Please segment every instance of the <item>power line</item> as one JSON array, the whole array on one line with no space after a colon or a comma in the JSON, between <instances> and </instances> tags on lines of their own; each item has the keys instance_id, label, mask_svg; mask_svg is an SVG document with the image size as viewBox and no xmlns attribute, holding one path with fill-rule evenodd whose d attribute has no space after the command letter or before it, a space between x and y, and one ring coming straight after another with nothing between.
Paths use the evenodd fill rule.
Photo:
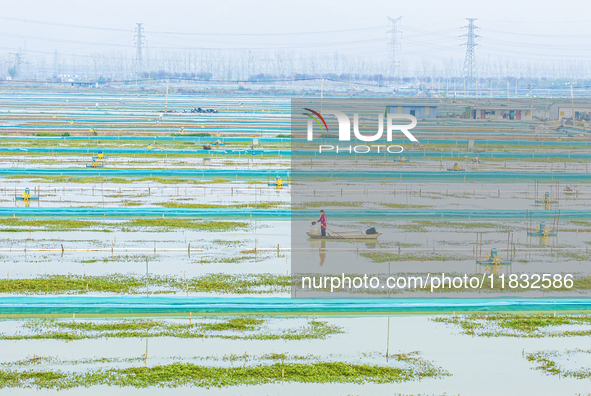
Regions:
<instances>
[{"instance_id":1,"label":"power line","mask_svg":"<svg viewBox=\"0 0 591 396\"><path fill-rule=\"evenodd\" d=\"M65 39L57 39L45 37L35 36L18 35L0 32L0 36L32 40L46 41L53 42L59 42L73 44L95 45L98 46L110 46L114 47L129 48L133 46L126 44L122 44L99 42L92 42L75 40Z\"/></svg>"},{"instance_id":2,"label":"power line","mask_svg":"<svg viewBox=\"0 0 591 396\"><path fill-rule=\"evenodd\" d=\"M496 30L491 30L487 28L487 32L496 33L506 35L516 36L533 37L537 37L554 38L558 39L571 38L589 38L589 34L549 34L527 33L523 33L506 31Z\"/></svg>"},{"instance_id":3,"label":"power line","mask_svg":"<svg viewBox=\"0 0 591 396\"><path fill-rule=\"evenodd\" d=\"M14 53L10 53L14 58L14 63L12 68L13 74L14 76L18 76L20 74L22 65L29 63L25 60L24 59L24 55L25 55L22 51L20 47L19 48L18 52Z\"/></svg>"},{"instance_id":4,"label":"power line","mask_svg":"<svg viewBox=\"0 0 591 396\"><path fill-rule=\"evenodd\" d=\"M466 81L466 88L473 88L475 82L476 66L475 53L475 49L478 44L475 43L475 38L481 37L475 33L477 28L474 24L475 18L465 18L469 21L469 25L463 27L468 29L467 33L461 36L467 38L466 46L466 54L463 69L463 76Z\"/></svg>"},{"instance_id":5,"label":"power line","mask_svg":"<svg viewBox=\"0 0 591 396\"><path fill-rule=\"evenodd\" d=\"M378 39L370 39L349 41L325 43L301 44L278 45L274 46L248 47L197 47L175 46L154 46L150 45L149 48L154 49L184 50L214 50L218 51L231 50L241 51L258 50L267 50L290 49L309 49L313 48L336 47L343 45L358 44L377 42L384 42L383 37Z\"/></svg>"},{"instance_id":6,"label":"power line","mask_svg":"<svg viewBox=\"0 0 591 396\"><path fill-rule=\"evenodd\" d=\"M402 36L402 32L400 30L400 26L401 16L395 19L388 17L389 24L391 28L388 32L390 35L390 41L388 45L389 49L390 57L390 68L391 75L396 77L400 77L400 73L401 63L400 55L401 45L400 40Z\"/></svg>"},{"instance_id":7,"label":"power line","mask_svg":"<svg viewBox=\"0 0 591 396\"><path fill-rule=\"evenodd\" d=\"M382 29L386 26L376 26L374 27L322 31L300 32L278 33L206 33L184 32L158 31L150 31L151 34L178 35L203 36L279 36L298 35L331 34L376 30ZM4 20L36 24L73 28L74 28L109 31L131 32L134 30L115 28L99 27L93 26L59 23L34 20L5 17L0 17L0 20Z\"/></svg>"},{"instance_id":8,"label":"power line","mask_svg":"<svg viewBox=\"0 0 591 396\"><path fill-rule=\"evenodd\" d=\"M518 24L542 24L546 25L551 24L562 24L566 23L570 24L575 23L591 23L591 20L565 21L525 21L521 20L517 21L503 20L481 19L482 21L486 21L499 23Z\"/></svg>"},{"instance_id":9,"label":"power line","mask_svg":"<svg viewBox=\"0 0 591 396\"><path fill-rule=\"evenodd\" d=\"M66 24L62 23L48 22L43 21L22 19L16 18L4 17L0 17L0 20L14 21L19 22L38 24L44 25L64 27L75 28L90 29L94 30L113 31L125 32L129 32L132 30L113 28L99 27L95 27L83 25Z\"/></svg>"},{"instance_id":10,"label":"power line","mask_svg":"<svg viewBox=\"0 0 591 396\"><path fill-rule=\"evenodd\" d=\"M142 34L142 23L137 23L136 34L135 38L136 40L135 45L136 43L136 74L139 74L142 70L143 57L142 56L142 44L143 46L142 38L146 37Z\"/></svg>"},{"instance_id":11,"label":"power line","mask_svg":"<svg viewBox=\"0 0 591 396\"><path fill-rule=\"evenodd\" d=\"M301 32L277 33L203 33L181 32L150 31L151 34L180 35L197 36L237 36L241 37L246 36L282 36L305 35L328 34L338 34L351 32L368 31L373 30L382 29L386 26L376 26L376 27L348 29L325 31Z\"/></svg>"},{"instance_id":12,"label":"power line","mask_svg":"<svg viewBox=\"0 0 591 396\"><path fill-rule=\"evenodd\" d=\"M58 76L60 74L59 69L58 57L58 53L57 48L54 52L54 76Z\"/></svg>"}]
</instances>

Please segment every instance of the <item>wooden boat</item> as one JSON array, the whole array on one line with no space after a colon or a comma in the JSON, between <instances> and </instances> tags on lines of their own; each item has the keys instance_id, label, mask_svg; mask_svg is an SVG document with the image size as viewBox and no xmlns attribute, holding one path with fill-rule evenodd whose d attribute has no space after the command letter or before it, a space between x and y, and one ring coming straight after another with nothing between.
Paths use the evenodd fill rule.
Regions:
<instances>
[{"instance_id":1,"label":"wooden boat","mask_svg":"<svg viewBox=\"0 0 591 396\"><path fill-rule=\"evenodd\" d=\"M325 238L320 235L314 235L308 232L307 231L307 235L312 239L335 240L376 240L382 233L371 234L367 234L362 231L353 231L349 232L345 232L333 233L332 235L328 234Z\"/></svg>"},{"instance_id":2,"label":"wooden boat","mask_svg":"<svg viewBox=\"0 0 591 396\"><path fill-rule=\"evenodd\" d=\"M564 194L578 194L579 191L575 189L572 185L567 185L563 191L564 191Z\"/></svg>"}]
</instances>

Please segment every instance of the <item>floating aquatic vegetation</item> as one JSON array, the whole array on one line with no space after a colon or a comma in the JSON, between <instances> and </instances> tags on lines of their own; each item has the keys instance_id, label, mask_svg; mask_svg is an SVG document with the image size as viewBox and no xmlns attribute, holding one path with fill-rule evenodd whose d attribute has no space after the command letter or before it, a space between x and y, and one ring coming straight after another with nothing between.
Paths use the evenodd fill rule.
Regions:
<instances>
[{"instance_id":1,"label":"floating aquatic vegetation","mask_svg":"<svg viewBox=\"0 0 591 396\"><path fill-rule=\"evenodd\" d=\"M591 335L591 315L585 314L575 315L569 314L565 315L547 314L517 315L502 314L475 314L471 315L447 316L433 318L432 321L455 326L461 329L464 334L482 337L514 337L533 338L587 336ZM583 327L581 330L561 329L565 325L577 325Z\"/></svg>"},{"instance_id":2,"label":"floating aquatic vegetation","mask_svg":"<svg viewBox=\"0 0 591 396\"><path fill-rule=\"evenodd\" d=\"M273 201L267 202L263 201L263 202L252 203L232 204L228 205L214 204L200 204L188 203L168 202L164 202L154 203L156 205L168 208L186 208L191 209L214 208L249 208L266 209L275 208L287 205L286 202L277 201Z\"/></svg>"},{"instance_id":3,"label":"floating aquatic vegetation","mask_svg":"<svg viewBox=\"0 0 591 396\"><path fill-rule=\"evenodd\" d=\"M435 253L420 253L416 254L410 253L404 253L400 254L395 252L378 251L376 252L364 252L359 254L362 256L370 259L376 263L381 263L393 261L440 261L465 260L466 257L447 255Z\"/></svg>"},{"instance_id":4,"label":"floating aquatic vegetation","mask_svg":"<svg viewBox=\"0 0 591 396\"><path fill-rule=\"evenodd\" d=\"M204 321L197 318L182 323L148 319L139 319L115 321L99 321L81 320L77 321L49 319L25 321L22 327L27 333L18 332L14 334L0 334L0 339L7 340L27 340L38 339L75 340L110 338L144 338L149 337L200 338L205 339L214 338L232 340L287 340L324 339L336 334L340 334L344 332L343 328L323 321L308 321L303 326L285 328L267 327L266 320L249 317L240 317L211 321Z\"/></svg>"},{"instance_id":5,"label":"floating aquatic vegetation","mask_svg":"<svg viewBox=\"0 0 591 396\"><path fill-rule=\"evenodd\" d=\"M408 204L388 203L381 203L378 205L380 205L387 208L400 209L411 208L416 209L425 208L429 208L433 206L431 205L424 205L412 204L408 205Z\"/></svg>"},{"instance_id":6,"label":"floating aquatic vegetation","mask_svg":"<svg viewBox=\"0 0 591 396\"><path fill-rule=\"evenodd\" d=\"M361 207L363 204L363 202L356 201L358 202L346 201L343 202L339 201L321 202L317 202L311 201L313 202L305 202L298 205L292 205L293 210L294 209L317 208L323 207L321 208L342 207Z\"/></svg>"},{"instance_id":7,"label":"floating aquatic vegetation","mask_svg":"<svg viewBox=\"0 0 591 396\"><path fill-rule=\"evenodd\" d=\"M193 229L205 231L215 232L234 231L241 228L247 228L250 224L246 222L228 221L219 221L211 220L207 221L190 219L168 218L161 219L159 218L152 219L146 218L139 218L137 219L132 219L122 223L122 227L140 227L144 228L148 227L163 228L174 228Z\"/></svg>"},{"instance_id":8,"label":"floating aquatic vegetation","mask_svg":"<svg viewBox=\"0 0 591 396\"><path fill-rule=\"evenodd\" d=\"M136 254L134 255L122 255L110 256L101 258L89 259L84 259L80 261L80 263L87 264L91 264L101 262L101 263L120 262L149 262L160 261L162 257L151 254Z\"/></svg>"},{"instance_id":9,"label":"floating aquatic vegetation","mask_svg":"<svg viewBox=\"0 0 591 396\"><path fill-rule=\"evenodd\" d=\"M25 219L15 218L10 218L8 219L0 219L0 226L13 227L23 227L18 229L14 228L10 228L16 231L29 231L35 227L36 232L39 229L47 231L65 231L87 229L101 226L101 222L95 221L73 219L55 220ZM0 228L0 232L6 232L7 229Z\"/></svg>"},{"instance_id":10,"label":"floating aquatic vegetation","mask_svg":"<svg viewBox=\"0 0 591 396\"><path fill-rule=\"evenodd\" d=\"M244 222L230 221L208 220L173 218L142 218L132 219L121 222L105 222L86 220L74 220L68 219L52 220L30 219L10 218L8 219L0 219L0 232L6 232L10 231L14 232L45 231L99 231L103 232L122 231L133 231L138 228L177 229L189 229L214 232L231 231L248 227L250 223Z\"/></svg>"},{"instance_id":11,"label":"floating aquatic vegetation","mask_svg":"<svg viewBox=\"0 0 591 396\"><path fill-rule=\"evenodd\" d=\"M31 182L38 183L74 183L79 184L90 183L97 184L101 183L122 184L129 184L141 182L150 182L164 184L212 184L229 183L230 180L222 178L217 178L206 180L172 177L156 177L128 178L104 176L71 176L63 175L59 176L37 175L17 175L15 176L5 176L2 178L11 180L32 179ZM159 170L156 168L149 168L152 170Z\"/></svg>"},{"instance_id":12,"label":"floating aquatic vegetation","mask_svg":"<svg viewBox=\"0 0 591 396\"><path fill-rule=\"evenodd\" d=\"M90 292L125 294L145 294L146 277L132 274L113 274L97 276L71 275L44 275L36 278L26 279L0 279L0 293L23 294L82 294ZM176 276L169 276L149 275L150 293L166 291L173 293L196 292L241 294L257 294L290 293L291 277L287 275L261 274L234 274L211 273L191 278L184 278Z\"/></svg>"},{"instance_id":13,"label":"floating aquatic vegetation","mask_svg":"<svg viewBox=\"0 0 591 396\"><path fill-rule=\"evenodd\" d=\"M567 358L566 360L575 359L577 354L591 354L591 350L585 350L577 348L572 350L567 350L563 352L555 351L541 351L534 353L529 353L526 355L526 359L531 362L539 364L535 369L544 371L549 374L580 379L587 379L591 378L591 367L582 367L576 370L564 368L556 360Z\"/></svg>"},{"instance_id":14,"label":"floating aquatic vegetation","mask_svg":"<svg viewBox=\"0 0 591 396\"><path fill-rule=\"evenodd\" d=\"M244 245L247 241L235 240L228 240L216 239L210 242L214 243L212 244L220 245L228 247L236 247Z\"/></svg>"},{"instance_id":15,"label":"floating aquatic vegetation","mask_svg":"<svg viewBox=\"0 0 591 396\"><path fill-rule=\"evenodd\" d=\"M380 384L405 382L429 378L440 378L450 375L447 371L420 357L415 353L392 355L394 361L406 363L406 368L344 362L289 363L282 362L235 367L215 367L177 362L170 364L147 367L139 367L90 370L84 373L70 373L62 371L22 371L0 370L0 388L4 388L67 389L103 385L125 387L145 388L153 386L173 388L183 386L202 387L207 388L249 385L277 384L286 382L323 384L328 383L343 383L356 384L375 383Z\"/></svg>"},{"instance_id":16,"label":"floating aquatic vegetation","mask_svg":"<svg viewBox=\"0 0 591 396\"><path fill-rule=\"evenodd\" d=\"M253 250L246 252L241 253L247 253L248 255L235 256L231 257L215 258L202 257L192 263L201 264L210 264L214 263L227 264L235 264L242 263L255 260L260 261L273 257L270 255L254 255L255 251Z\"/></svg>"}]
</instances>

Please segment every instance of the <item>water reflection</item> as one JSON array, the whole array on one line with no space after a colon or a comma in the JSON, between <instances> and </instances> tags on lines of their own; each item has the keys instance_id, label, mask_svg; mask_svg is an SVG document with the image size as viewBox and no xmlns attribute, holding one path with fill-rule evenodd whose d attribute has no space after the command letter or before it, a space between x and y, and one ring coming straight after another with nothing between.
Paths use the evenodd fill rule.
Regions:
<instances>
[{"instance_id":1,"label":"water reflection","mask_svg":"<svg viewBox=\"0 0 591 396\"><path fill-rule=\"evenodd\" d=\"M322 267L326 259L326 241L322 240L320 245L319 252L320 261L319 265Z\"/></svg>"}]
</instances>

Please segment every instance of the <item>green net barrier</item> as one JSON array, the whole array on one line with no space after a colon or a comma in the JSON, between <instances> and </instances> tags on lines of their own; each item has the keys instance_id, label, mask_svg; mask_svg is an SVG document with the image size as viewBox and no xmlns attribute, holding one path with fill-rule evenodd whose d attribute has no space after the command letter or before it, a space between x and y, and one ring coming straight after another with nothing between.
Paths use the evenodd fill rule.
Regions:
<instances>
[{"instance_id":1,"label":"green net barrier","mask_svg":"<svg viewBox=\"0 0 591 396\"><path fill-rule=\"evenodd\" d=\"M79 207L75 208L61 207L46 208L38 207L5 207L0 209L0 217L62 217L69 218L92 217L111 217L134 218L140 217L157 218L202 218L206 217L225 218L263 218L269 220L305 220L309 218L318 217L318 209L295 210L283 209L223 208L201 209L165 208L160 207L94 208L87 208ZM526 221L526 210L472 210L450 209L340 209L330 209L330 219L335 221L354 220L391 220L446 219L467 220L482 219L512 221ZM580 220L591 219L591 211L579 210L560 210L560 218L567 220ZM543 220L552 220L556 215L555 211L533 210L527 213L531 213L532 218Z\"/></svg>"},{"instance_id":2,"label":"green net barrier","mask_svg":"<svg viewBox=\"0 0 591 396\"><path fill-rule=\"evenodd\" d=\"M43 297L30 296L0 297L0 315L85 313L100 314L142 313L178 313L182 312L203 313L268 313L272 314L307 313L336 313L347 314L362 313L366 314L390 312L404 313L470 311L567 311L577 310L586 311L591 309L591 299L581 298L540 298L536 299L514 298L484 298L480 299L438 298L360 299L295 299L279 297L165 297L118 296L112 297L77 296L70 297L60 296Z\"/></svg>"},{"instance_id":3,"label":"green net barrier","mask_svg":"<svg viewBox=\"0 0 591 396\"><path fill-rule=\"evenodd\" d=\"M383 171L377 170L369 172L359 171L307 171L292 172L287 170L222 170L160 169L156 170L134 169L77 168L0 168L0 176L77 176L134 177L139 178L163 176L184 177L192 177L206 179L222 178L231 179L249 179L268 180L278 175L285 180L292 179L313 183L328 178L337 183L339 178L348 183L354 181L375 180L389 182L403 181L460 182L480 181L485 182L509 182L540 181L551 182L555 181L576 182L591 182L591 173L561 172L517 172L509 171L505 172L465 171L457 172L444 170L440 171Z\"/></svg>"}]
</instances>

